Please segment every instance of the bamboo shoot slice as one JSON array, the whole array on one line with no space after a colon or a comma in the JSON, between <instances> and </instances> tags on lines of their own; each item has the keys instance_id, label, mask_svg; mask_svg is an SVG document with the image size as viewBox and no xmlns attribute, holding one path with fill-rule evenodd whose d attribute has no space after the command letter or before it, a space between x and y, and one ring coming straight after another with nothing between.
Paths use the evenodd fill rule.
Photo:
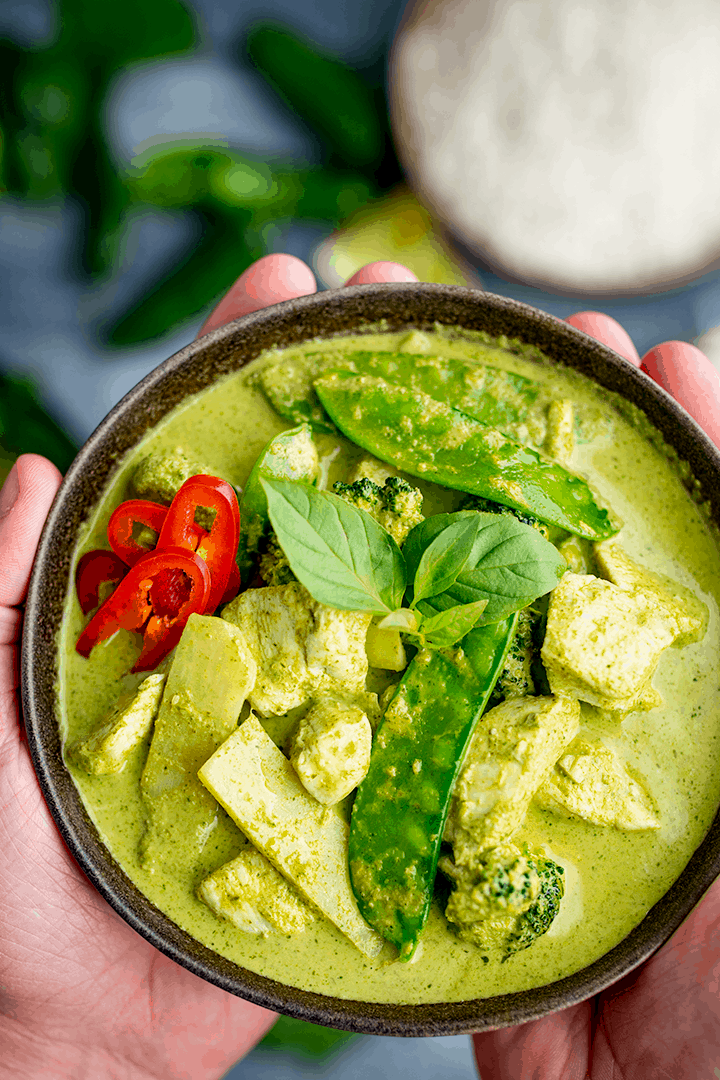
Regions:
<instances>
[{"instance_id":1,"label":"bamboo shoot slice","mask_svg":"<svg viewBox=\"0 0 720 1080\"><path fill-rule=\"evenodd\" d=\"M350 884L347 856L348 846L348 825L337 807L324 807L306 792L290 763L272 741L254 716L250 716L223 744L199 770L199 779L260 851L296 886L299 891L348 937L365 956L375 958L383 947L383 941L361 917Z\"/></svg>"}]
</instances>

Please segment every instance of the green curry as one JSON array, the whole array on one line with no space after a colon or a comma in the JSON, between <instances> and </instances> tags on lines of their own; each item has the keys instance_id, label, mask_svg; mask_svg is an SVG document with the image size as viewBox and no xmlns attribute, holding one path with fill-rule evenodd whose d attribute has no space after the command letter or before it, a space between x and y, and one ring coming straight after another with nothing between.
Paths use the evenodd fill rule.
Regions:
<instances>
[{"instance_id":1,"label":"green curry","mask_svg":"<svg viewBox=\"0 0 720 1080\"><path fill-rule=\"evenodd\" d=\"M164 813L155 839L162 857L147 859L146 813L140 781L148 757L149 733L143 737L120 772L93 775L92 737L123 691L135 689L143 676L128 675L138 652L135 637L123 630L82 659L73 648L85 622L74 596L68 597L60 640L62 725L66 749L85 745L84 754L68 753L68 766L107 847L142 891L176 923L213 950L258 973L308 990L366 1001L428 1003L483 997L539 986L572 973L604 954L629 932L676 879L705 834L720 800L720 692L718 685L720 558L713 533L673 463L644 421L586 379L545 362L535 350L448 331L431 334L374 334L311 343L303 350L269 354L177 408L121 465L78 540L77 555L104 545L109 514L127 495L132 475L146 455L181 447L207 470L243 488L268 439L301 421L313 422L323 488L343 481L362 458L367 415L351 394L369 402L385 378L397 378L396 423L385 430L386 458L408 468L402 454L431 420L441 435L423 467L441 486L414 472L425 518L457 512L478 485L465 482L461 448L469 445L496 486L499 501L542 517L570 569L550 596L543 660L550 684L545 697L526 697L516 688L529 678L518 643L529 630L517 614L498 611L509 627L500 653L487 652L497 708L493 726L478 724L444 832L454 848L440 851L441 875L417 949L407 947L412 963L399 963L390 944L370 958L322 914L303 915L290 894L283 898L291 934L260 926L260 933L244 933L209 907L219 868L242 855L245 875L261 884L265 870L231 819L208 797L209 826L200 851L189 839L180 814ZM565 894L549 930L527 949L519 942L505 961L469 922L463 849L510 834L519 852L526 843L544 856L532 872L542 878L553 867L561 869ZM297 713L270 706L236 730L238 681L253 685L246 664L233 684L231 663L217 678L217 730L250 747L267 736L281 744ZM542 750L536 766L504 773L506 800L479 814L478 780L489 762L526 752L529 730ZM600 503L578 488L575 510L553 511L562 502L566 473L537 452L539 447L589 482ZM249 566L258 550L256 504L249 498L242 560ZM652 680L631 678L612 625L622 625L622 642L637 642L636 668L653 672ZM400 725L414 689L406 682L387 707L387 732ZM596 666L587 668L581 625L590 610L597 633ZM417 407L416 377L456 409ZM338 377L338 357L352 353L385 358ZM465 359L490 365L458 388L453 363ZM311 749L295 748L292 764L281 759L279 769L312 773ZM342 822L343 804L322 811L325 788L315 780L319 820ZM400 674L371 670L366 690L381 694ZM549 471L544 496L530 483L536 466ZM314 725L333 725L332 708L315 706ZM347 428L357 419L353 443L336 432L345 409ZM163 690L155 675L142 693L156 701ZM356 857L356 886L372 872ZM620 521L619 537L594 546L584 537L610 537ZM428 620L442 610L417 604ZM268 381L267 370L284 371L289 377ZM486 423L505 433L488 441ZM229 649L237 629L226 623ZM519 874L517 859L503 874ZM420 757L408 766L419 774Z\"/></svg>"}]
</instances>

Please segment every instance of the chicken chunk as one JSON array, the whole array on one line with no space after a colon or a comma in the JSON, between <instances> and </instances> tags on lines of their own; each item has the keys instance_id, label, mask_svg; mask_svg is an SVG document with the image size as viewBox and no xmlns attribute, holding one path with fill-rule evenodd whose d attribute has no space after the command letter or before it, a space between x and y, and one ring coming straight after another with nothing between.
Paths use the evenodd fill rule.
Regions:
<instances>
[{"instance_id":1,"label":"chicken chunk","mask_svg":"<svg viewBox=\"0 0 720 1080\"><path fill-rule=\"evenodd\" d=\"M521 825L530 802L546 774L578 732L580 704L572 699L524 697L509 700L491 710L481 720L472 738L463 767L456 783L445 832L445 839L452 842L456 864L472 862L477 853L497 846L510 839Z\"/></svg>"},{"instance_id":2,"label":"chicken chunk","mask_svg":"<svg viewBox=\"0 0 720 1080\"><path fill-rule=\"evenodd\" d=\"M629 831L659 828L660 823L654 811L650 797L643 787L629 775L614 751L602 744L594 744L578 739L560 759L538 790L535 801L541 807L569 817L576 817L597 825L610 826Z\"/></svg>"},{"instance_id":3,"label":"chicken chunk","mask_svg":"<svg viewBox=\"0 0 720 1080\"><path fill-rule=\"evenodd\" d=\"M143 680L129 700L121 700L113 711L97 730L71 751L72 758L87 772L94 775L101 775L121 772L125 767L133 750L151 731L159 710L166 678L165 674L155 673Z\"/></svg>"},{"instance_id":4,"label":"chicken chunk","mask_svg":"<svg viewBox=\"0 0 720 1080\"><path fill-rule=\"evenodd\" d=\"M551 401L548 407L547 424L547 430L544 446L545 452L551 457L566 467L570 465L575 444L574 425L574 409L572 401L568 399L560 399Z\"/></svg>"},{"instance_id":5,"label":"chicken chunk","mask_svg":"<svg viewBox=\"0 0 720 1080\"><path fill-rule=\"evenodd\" d=\"M282 714L320 694L348 696L363 692L368 667L365 646L367 630L372 617L371 613L336 610L316 602L299 582L293 582L286 585L247 590L225 607L222 618L239 628L250 652L257 663L257 679L249 697L250 705L263 716Z\"/></svg>"},{"instance_id":6,"label":"chicken chunk","mask_svg":"<svg viewBox=\"0 0 720 1080\"><path fill-rule=\"evenodd\" d=\"M323 805L335 805L357 787L367 773L372 745L372 729L367 716L358 706L326 697L315 704L300 721L293 743L291 761L305 789Z\"/></svg>"},{"instance_id":7,"label":"chicken chunk","mask_svg":"<svg viewBox=\"0 0 720 1080\"><path fill-rule=\"evenodd\" d=\"M244 932L267 937L274 929L286 934L301 932L314 918L313 912L292 886L258 850L249 844L236 858L220 867L201 882L197 890L199 898L205 902L215 914L230 921Z\"/></svg>"},{"instance_id":8,"label":"chicken chunk","mask_svg":"<svg viewBox=\"0 0 720 1080\"><path fill-rule=\"evenodd\" d=\"M701 640L704 636L707 627L708 607L689 589L668 578L658 575L635 563L614 540L595 545L595 557L601 574L611 582L629 593L639 589L653 597L670 622L675 624L675 635L674 645L681 646Z\"/></svg>"},{"instance_id":9,"label":"chicken chunk","mask_svg":"<svg viewBox=\"0 0 720 1080\"><path fill-rule=\"evenodd\" d=\"M638 708L649 708L661 703L661 698L649 683L661 654L678 637L678 622L648 591L638 588L629 593L612 583L592 576L566 573L550 596L546 633L541 655L553 694L578 698L597 707L624 714Z\"/></svg>"}]
</instances>

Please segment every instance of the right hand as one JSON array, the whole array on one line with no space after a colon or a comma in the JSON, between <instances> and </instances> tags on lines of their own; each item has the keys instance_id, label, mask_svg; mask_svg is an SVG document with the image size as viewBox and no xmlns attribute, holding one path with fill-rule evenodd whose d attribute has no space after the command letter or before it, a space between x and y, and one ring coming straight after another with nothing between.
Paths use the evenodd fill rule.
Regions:
<instances>
[{"instance_id":1,"label":"right hand","mask_svg":"<svg viewBox=\"0 0 720 1080\"><path fill-rule=\"evenodd\" d=\"M482 1080L662 1080L711 1080L720 1075L720 966L720 883L718 879L669 942L652 959L606 991L585 1002L527 1024L473 1036L475 1052ZM720 376L705 355L693 345L673 340L653 348L641 360L629 336L615 320L595 312L581 312L566 321L604 343L647 372L696 419L716 444L720 447Z\"/></svg>"}]
</instances>

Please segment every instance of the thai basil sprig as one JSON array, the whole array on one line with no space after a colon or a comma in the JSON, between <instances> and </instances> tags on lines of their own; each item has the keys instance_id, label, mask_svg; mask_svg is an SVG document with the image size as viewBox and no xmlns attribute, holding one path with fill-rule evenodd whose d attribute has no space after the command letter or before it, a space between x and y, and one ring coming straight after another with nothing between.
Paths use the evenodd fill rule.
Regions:
<instances>
[{"instance_id":1,"label":"thai basil sprig","mask_svg":"<svg viewBox=\"0 0 720 1080\"><path fill-rule=\"evenodd\" d=\"M317 601L338 609L364 611L381 616L380 628L396 628L416 638L420 647L445 648L456 644L474 627L499 622L555 587L566 566L554 546L532 528L511 517L470 511L438 515L422 522L410 532L402 552L391 536L368 514L332 494L301 483L263 479L261 483L266 494L270 521L294 574Z\"/></svg>"}]
</instances>

